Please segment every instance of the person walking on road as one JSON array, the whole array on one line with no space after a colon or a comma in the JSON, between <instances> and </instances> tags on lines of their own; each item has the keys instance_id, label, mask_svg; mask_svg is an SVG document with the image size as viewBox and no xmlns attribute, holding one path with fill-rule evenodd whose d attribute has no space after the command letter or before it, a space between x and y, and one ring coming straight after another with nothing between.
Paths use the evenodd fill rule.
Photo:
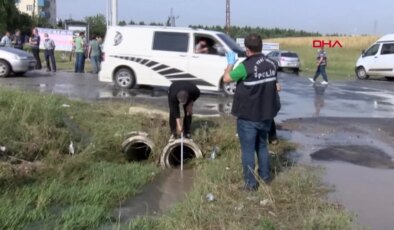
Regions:
<instances>
[{"instance_id":1,"label":"person walking on road","mask_svg":"<svg viewBox=\"0 0 394 230\"><path fill-rule=\"evenodd\" d=\"M33 55L36 61L36 64L35 69L40 69L42 68L41 61L39 53L40 38L37 27L32 30L32 35L30 38L29 44L30 44Z\"/></svg>"},{"instance_id":2,"label":"person walking on road","mask_svg":"<svg viewBox=\"0 0 394 230\"><path fill-rule=\"evenodd\" d=\"M317 59L317 69L315 74L313 78L314 79L310 78L308 79L313 83L315 83L317 78L321 74L323 78L323 80L321 84L326 85L328 84L328 78L326 73L327 59L327 55L323 48L321 48L318 52L316 59Z\"/></svg>"},{"instance_id":3,"label":"person walking on road","mask_svg":"<svg viewBox=\"0 0 394 230\"><path fill-rule=\"evenodd\" d=\"M179 81L171 84L168 93L169 111L170 115L169 117L169 121L171 132L170 142L180 137L180 133L184 133L185 137L191 139L191 127L193 110L193 106L194 102L198 99L200 95L200 91L195 84L190 82L184 81ZM184 113L183 125L181 124L180 115L180 110L179 105L183 105Z\"/></svg>"},{"instance_id":4,"label":"person walking on road","mask_svg":"<svg viewBox=\"0 0 394 230\"><path fill-rule=\"evenodd\" d=\"M247 59L240 64L233 70L236 60L235 53L231 52L226 53L228 65L225 70L223 80L225 84L233 81L237 82L237 89L235 93L232 110L232 114L237 117L237 131L241 146L243 173L245 183L244 188L247 191L253 191L258 189L259 183L254 174L255 166L255 154L257 154L258 166L258 175L266 184L271 181L269 156L267 146L267 140L272 121L279 111L280 105L277 89L277 73L275 63L266 57L261 53L262 47L262 38L256 34L250 34L245 39L246 54Z\"/></svg>"},{"instance_id":5,"label":"person walking on road","mask_svg":"<svg viewBox=\"0 0 394 230\"><path fill-rule=\"evenodd\" d=\"M46 32L44 35L44 43L45 53L45 57L47 68L47 72L54 71L52 72L56 72L56 64L54 52L55 48L55 44L53 40L49 38L48 34Z\"/></svg>"}]
</instances>

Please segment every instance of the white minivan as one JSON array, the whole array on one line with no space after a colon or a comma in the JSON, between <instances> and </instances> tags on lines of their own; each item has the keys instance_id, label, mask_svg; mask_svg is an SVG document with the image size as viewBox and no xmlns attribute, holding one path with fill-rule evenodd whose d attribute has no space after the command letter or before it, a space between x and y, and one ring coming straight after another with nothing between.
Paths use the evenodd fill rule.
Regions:
<instances>
[{"instance_id":1,"label":"white minivan","mask_svg":"<svg viewBox=\"0 0 394 230\"><path fill-rule=\"evenodd\" d=\"M128 89L140 85L162 86L166 87L170 86L172 82L181 81L189 81L194 83L203 91L223 91L228 95L233 95L235 91L235 84L227 84L223 85L222 80L224 70L227 65L225 52L232 50L238 54L238 64L244 59L245 53L243 49L232 39L228 35L221 32L189 28L169 27L139 26L117 26L108 28L103 47L103 60L101 64L101 69L99 73L99 80L103 82L114 82L117 87ZM204 40L206 48L202 54L200 49L196 49L197 44Z\"/></svg>"},{"instance_id":2,"label":"white minivan","mask_svg":"<svg viewBox=\"0 0 394 230\"><path fill-rule=\"evenodd\" d=\"M378 40L371 46L365 51L363 51L356 64L356 70L355 68L357 78L362 79L367 79L371 76L382 76L388 78L394 78L394 34L389 34L382 37Z\"/></svg>"}]
</instances>

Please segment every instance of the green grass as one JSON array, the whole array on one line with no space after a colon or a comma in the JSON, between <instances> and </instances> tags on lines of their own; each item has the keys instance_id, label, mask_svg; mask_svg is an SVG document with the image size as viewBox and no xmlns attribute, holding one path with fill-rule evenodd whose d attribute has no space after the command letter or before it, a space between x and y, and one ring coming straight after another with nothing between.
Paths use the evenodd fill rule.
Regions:
<instances>
[{"instance_id":1,"label":"green grass","mask_svg":"<svg viewBox=\"0 0 394 230\"><path fill-rule=\"evenodd\" d=\"M361 51L368 48L371 44L377 40L378 38L374 36L355 36L353 37L309 37L289 38L267 39L266 42L279 42L281 50L295 51L299 54L301 61L301 71L308 76L312 76L316 70L316 54L318 49L313 47L313 40L315 39L327 41L331 40L333 44L337 40L344 46L341 48L337 46L330 48L326 47L325 49L328 55L328 61L327 72L330 80L348 80L355 79L355 67L357 59L361 55Z\"/></svg>"},{"instance_id":2,"label":"green grass","mask_svg":"<svg viewBox=\"0 0 394 230\"><path fill-rule=\"evenodd\" d=\"M113 103L105 103L89 104L52 96L33 93L24 93L0 89L0 146L6 146L6 151L0 153L0 204L0 229L17 229L35 227L39 229L94 229L107 222L113 208L117 207L120 202L139 192L142 186L149 181L158 170L153 160L145 164L128 163L121 152L120 145L129 131L140 130L144 127L149 127L150 120L141 116L131 116L127 114L129 106ZM76 154L72 157L68 151L68 146L72 140L76 149ZM69 104L69 108L62 107L63 104Z\"/></svg>"},{"instance_id":3,"label":"green grass","mask_svg":"<svg viewBox=\"0 0 394 230\"><path fill-rule=\"evenodd\" d=\"M340 207L326 201L327 188L320 183L320 170L300 165L291 165L283 155L294 149L293 145L282 140L279 146L269 147L276 154L271 157L273 165L272 173L276 175L274 182L270 187L262 186L258 192L247 193L238 189L243 186L239 143L235 135L234 119L228 117L217 119L195 119L193 124L195 132L193 138L199 145L203 153L209 153L214 145L221 149L219 157L215 161L199 160L193 161L197 171L194 187L184 200L173 209L159 218L140 218L127 225L120 224L111 216L112 212L123 201L138 193L143 185L152 179L159 171L156 163L167 140L167 121L159 117L149 117L142 114L129 115L127 105L114 102L88 103L68 100L64 98L42 94L20 92L0 89L0 146L7 146L7 151L0 154L0 229L98 229L101 225L114 224L114 229L349 229L354 227L353 218ZM147 163L127 163L121 151L120 146L128 131L148 131L156 145L152 156ZM68 153L68 145L72 140L76 148L76 154L72 156ZM211 192L215 197L214 202L208 202L205 196ZM268 200L269 205L260 205L263 200ZM67 103L69 108L63 107Z\"/></svg>"},{"instance_id":4,"label":"green grass","mask_svg":"<svg viewBox=\"0 0 394 230\"><path fill-rule=\"evenodd\" d=\"M205 161L197 164L196 181L192 191L187 196L185 200L177 205L173 210L159 218L140 218L125 226L114 226L124 229L240 229L352 229L357 227L353 222L353 216L342 209L339 205L331 204L325 199L328 189L320 181L321 169L300 165L293 165L285 160L284 154L292 150L295 146L282 140L279 146L269 147L277 155L272 155L271 159L273 167L272 173L276 175L274 182L269 186L261 186L258 192L245 192L240 190L243 184L239 145L235 133L234 121L230 119L224 119L216 122L218 128L209 129L211 139L208 143L216 142L221 149L220 157L213 161ZM208 193L213 193L215 201L209 202L206 197ZM262 205L263 200L268 200L268 205Z\"/></svg>"}]
</instances>

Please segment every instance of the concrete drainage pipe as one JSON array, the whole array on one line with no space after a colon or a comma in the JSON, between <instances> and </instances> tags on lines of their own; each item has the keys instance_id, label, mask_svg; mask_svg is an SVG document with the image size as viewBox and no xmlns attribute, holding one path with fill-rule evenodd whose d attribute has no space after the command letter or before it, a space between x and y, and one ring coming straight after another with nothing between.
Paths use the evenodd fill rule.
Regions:
<instances>
[{"instance_id":1,"label":"concrete drainage pipe","mask_svg":"<svg viewBox=\"0 0 394 230\"><path fill-rule=\"evenodd\" d=\"M181 139L178 139L174 141L167 144L163 150L163 151L160 162L162 167L167 168L172 168L180 166L181 162ZM184 139L184 163L188 161L189 160L196 158L201 158L203 157L202 153L200 149L192 140L188 139Z\"/></svg>"},{"instance_id":2,"label":"concrete drainage pipe","mask_svg":"<svg viewBox=\"0 0 394 230\"><path fill-rule=\"evenodd\" d=\"M148 134L144 132L132 132L128 134L129 137L122 144L122 150L126 157L128 161L140 161L147 160L150 156L153 150L154 146L154 144L151 139L148 138Z\"/></svg>"}]
</instances>

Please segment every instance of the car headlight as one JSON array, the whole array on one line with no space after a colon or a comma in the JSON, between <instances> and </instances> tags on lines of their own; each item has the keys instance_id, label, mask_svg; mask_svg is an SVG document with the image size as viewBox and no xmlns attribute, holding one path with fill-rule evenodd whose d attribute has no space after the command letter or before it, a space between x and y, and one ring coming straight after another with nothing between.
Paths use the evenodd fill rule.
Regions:
<instances>
[{"instance_id":1,"label":"car headlight","mask_svg":"<svg viewBox=\"0 0 394 230\"><path fill-rule=\"evenodd\" d=\"M14 56L16 60L27 60L30 59L26 56L20 56L16 55Z\"/></svg>"}]
</instances>

